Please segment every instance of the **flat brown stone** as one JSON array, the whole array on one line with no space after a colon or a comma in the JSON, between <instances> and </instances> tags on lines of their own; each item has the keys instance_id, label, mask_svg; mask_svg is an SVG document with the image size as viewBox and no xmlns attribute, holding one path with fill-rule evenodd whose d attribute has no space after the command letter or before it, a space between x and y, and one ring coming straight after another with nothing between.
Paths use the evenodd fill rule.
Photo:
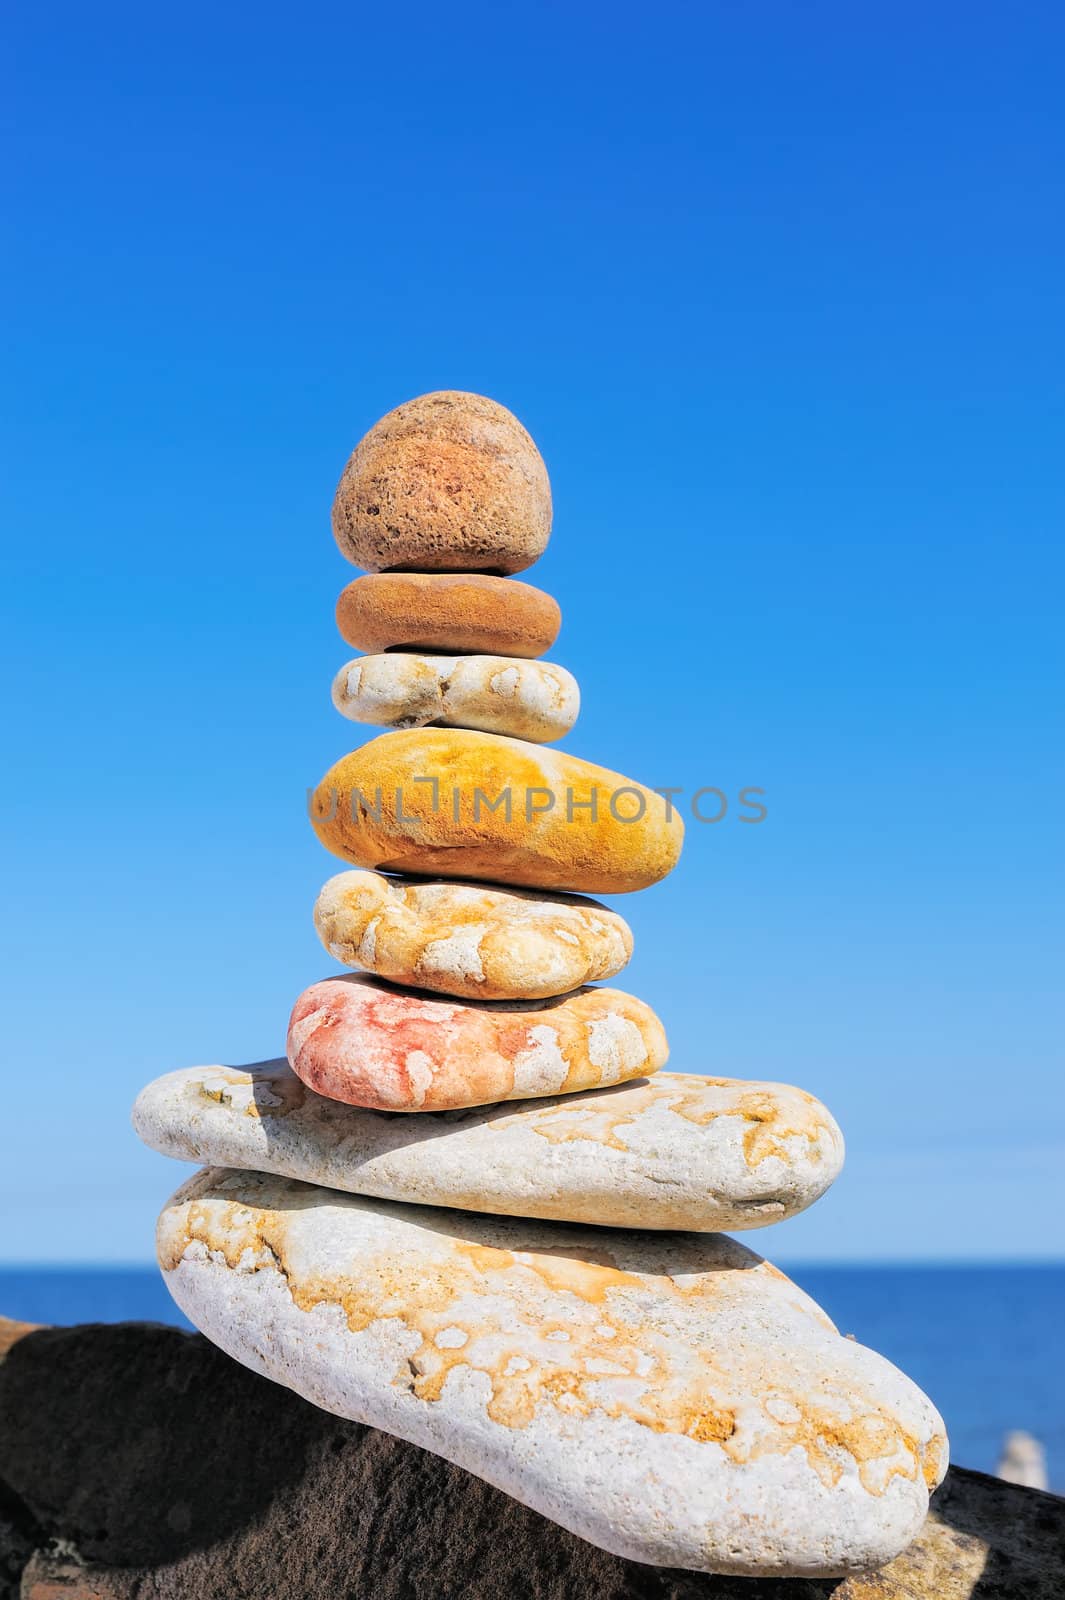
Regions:
<instances>
[{"instance_id":1,"label":"flat brown stone","mask_svg":"<svg viewBox=\"0 0 1065 1600\"><path fill-rule=\"evenodd\" d=\"M367 575L353 581L339 594L336 610L337 627L348 644L371 655L394 649L486 654L532 659L543 655L552 647L562 623L558 602L541 590L517 580L478 574L389 573Z\"/></svg>"},{"instance_id":2,"label":"flat brown stone","mask_svg":"<svg viewBox=\"0 0 1065 1600\"><path fill-rule=\"evenodd\" d=\"M0 1505L0 1537L14 1553L0 1579L1 1600L25 1600L422 1600L738 1600L1060 1600L1065 1562L1065 1500L952 1467L916 1542L881 1571L842 1582L720 1578L632 1563L600 1551L447 1462L375 1430L339 1420L232 1362L201 1338L150 1324L36 1330L17 1340L0 1366L0 1476L9 1488ZM51 1539L67 1541L61 1556L48 1552Z\"/></svg>"},{"instance_id":3,"label":"flat brown stone","mask_svg":"<svg viewBox=\"0 0 1065 1600\"><path fill-rule=\"evenodd\" d=\"M454 391L441 391L414 398L384 416L361 440L344 469L333 504L333 531L344 557L369 571L405 570L517 572L531 565L542 554L550 536L552 510L549 481L544 463L531 437L509 410L484 396Z\"/></svg>"}]
</instances>

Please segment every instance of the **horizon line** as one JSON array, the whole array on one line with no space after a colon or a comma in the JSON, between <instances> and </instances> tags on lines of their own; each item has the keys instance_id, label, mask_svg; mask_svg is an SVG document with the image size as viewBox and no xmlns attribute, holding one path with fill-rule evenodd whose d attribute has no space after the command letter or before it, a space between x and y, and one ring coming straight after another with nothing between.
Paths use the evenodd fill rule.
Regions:
<instances>
[{"instance_id":1,"label":"horizon line","mask_svg":"<svg viewBox=\"0 0 1065 1600\"><path fill-rule=\"evenodd\" d=\"M881 1269L937 1270L998 1269L1024 1267L1065 1268L1065 1255L1055 1256L1032 1255L1008 1257L972 1257L962 1256L924 1257L786 1257L774 1256L772 1264L793 1271L816 1269L876 1270ZM116 1258L91 1260L29 1259L0 1260L0 1272L27 1271L75 1272L80 1271L160 1271L156 1262L150 1258L134 1259ZM742 1244L744 1236L727 1235Z\"/></svg>"}]
</instances>

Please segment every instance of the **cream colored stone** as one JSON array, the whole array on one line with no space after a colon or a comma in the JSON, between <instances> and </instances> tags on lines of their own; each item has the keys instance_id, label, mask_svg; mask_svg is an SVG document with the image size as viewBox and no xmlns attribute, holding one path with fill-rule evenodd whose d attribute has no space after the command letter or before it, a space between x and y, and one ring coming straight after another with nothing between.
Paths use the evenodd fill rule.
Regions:
<instances>
[{"instance_id":1,"label":"cream colored stone","mask_svg":"<svg viewBox=\"0 0 1065 1600\"><path fill-rule=\"evenodd\" d=\"M843 1137L829 1112L811 1095L786 1085L711 1078L668 1072L616 1088L409 1118L343 1105L309 1090L282 1060L243 1069L207 1065L172 1073L145 1087L134 1106L133 1124L145 1143L165 1154L201 1164L253 1168L349 1192L466 1210L619 1227L702 1231L752 1229L790 1217L818 1200L839 1173L843 1158ZM540 1062L551 1073L549 1040L524 1066L532 1082Z\"/></svg>"},{"instance_id":2,"label":"cream colored stone","mask_svg":"<svg viewBox=\"0 0 1065 1600\"><path fill-rule=\"evenodd\" d=\"M158 1229L158 1254L169 1289L189 1319L233 1357L329 1411L385 1430L446 1457L596 1545L634 1560L705 1571L830 1577L875 1567L898 1554L918 1532L947 1461L943 1423L926 1397L890 1363L838 1333L816 1305L782 1274L726 1236L588 1230L547 1222L471 1216L362 1199L265 1175L214 1169L194 1176L163 1210Z\"/></svg>"},{"instance_id":3,"label":"cream colored stone","mask_svg":"<svg viewBox=\"0 0 1065 1600\"><path fill-rule=\"evenodd\" d=\"M618 974L630 959L633 943L630 928L616 912L582 897L498 889L481 884L446 881L412 882L354 869L334 876L323 886L314 909L315 926L327 951L346 966L365 969L394 982L467 998L502 999L549 998Z\"/></svg>"},{"instance_id":4,"label":"cream colored stone","mask_svg":"<svg viewBox=\"0 0 1065 1600\"><path fill-rule=\"evenodd\" d=\"M536 743L548 743L565 735L576 723L580 702L578 683L568 671L552 663L488 655L447 656L393 653L364 656L345 664L332 683L332 701L341 714L356 722L406 729L433 723L512 736Z\"/></svg>"}]
</instances>

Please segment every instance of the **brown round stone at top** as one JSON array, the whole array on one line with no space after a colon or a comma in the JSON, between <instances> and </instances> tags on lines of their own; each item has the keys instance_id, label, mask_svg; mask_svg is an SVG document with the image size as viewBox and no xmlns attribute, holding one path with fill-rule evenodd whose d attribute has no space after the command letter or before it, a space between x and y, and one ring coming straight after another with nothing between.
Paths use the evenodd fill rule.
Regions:
<instances>
[{"instance_id":1,"label":"brown round stone at top","mask_svg":"<svg viewBox=\"0 0 1065 1600\"><path fill-rule=\"evenodd\" d=\"M353 581L340 594L335 612L341 637L355 648L375 655L391 648L536 658L547 652L555 642L562 621L559 605L549 594L519 580L476 574L387 573L366 575Z\"/></svg>"},{"instance_id":2,"label":"brown round stone at top","mask_svg":"<svg viewBox=\"0 0 1065 1600\"><path fill-rule=\"evenodd\" d=\"M333 503L332 520L336 542L347 560L372 572L407 570L513 573L529 567L543 552L550 536L552 513L550 487L545 465L530 435L507 409L484 396L442 390L416 398L388 413L362 438L344 469Z\"/></svg>"}]
</instances>

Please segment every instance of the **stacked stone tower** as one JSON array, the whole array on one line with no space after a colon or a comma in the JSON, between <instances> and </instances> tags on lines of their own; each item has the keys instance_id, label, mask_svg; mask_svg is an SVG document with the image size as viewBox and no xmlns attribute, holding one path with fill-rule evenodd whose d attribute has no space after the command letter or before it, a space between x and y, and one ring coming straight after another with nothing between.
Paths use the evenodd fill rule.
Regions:
<instances>
[{"instance_id":1,"label":"stacked stone tower","mask_svg":"<svg viewBox=\"0 0 1065 1600\"><path fill-rule=\"evenodd\" d=\"M341 593L336 616L344 640L365 653L339 670L332 699L344 717L389 728L334 765L312 795L311 818L322 844L349 865L320 890L314 920L327 951L349 972L312 984L291 1011L286 1060L249 1070L201 1066L158 1079L138 1099L134 1123L155 1149L207 1164L167 1205L159 1222L159 1260L178 1305L223 1350L331 1411L372 1424L442 1454L607 1550L642 1561L709 1571L836 1576L885 1562L916 1534L947 1461L942 1423L926 1397L882 1358L838 1334L823 1312L779 1271L719 1231L757 1228L795 1214L823 1194L842 1166L842 1135L827 1110L801 1089L662 1071L668 1052L663 1024L644 1001L608 986L633 952L627 921L588 895L630 893L660 880L679 859L683 824L660 794L549 746L575 723L580 691L567 670L544 660L561 624L555 600L515 577L543 553L552 527L549 478L533 441L509 411L482 397L444 391L391 411L359 444L340 479L332 521L341 552L366 571Z\"/></svg>"}]
</instances>

